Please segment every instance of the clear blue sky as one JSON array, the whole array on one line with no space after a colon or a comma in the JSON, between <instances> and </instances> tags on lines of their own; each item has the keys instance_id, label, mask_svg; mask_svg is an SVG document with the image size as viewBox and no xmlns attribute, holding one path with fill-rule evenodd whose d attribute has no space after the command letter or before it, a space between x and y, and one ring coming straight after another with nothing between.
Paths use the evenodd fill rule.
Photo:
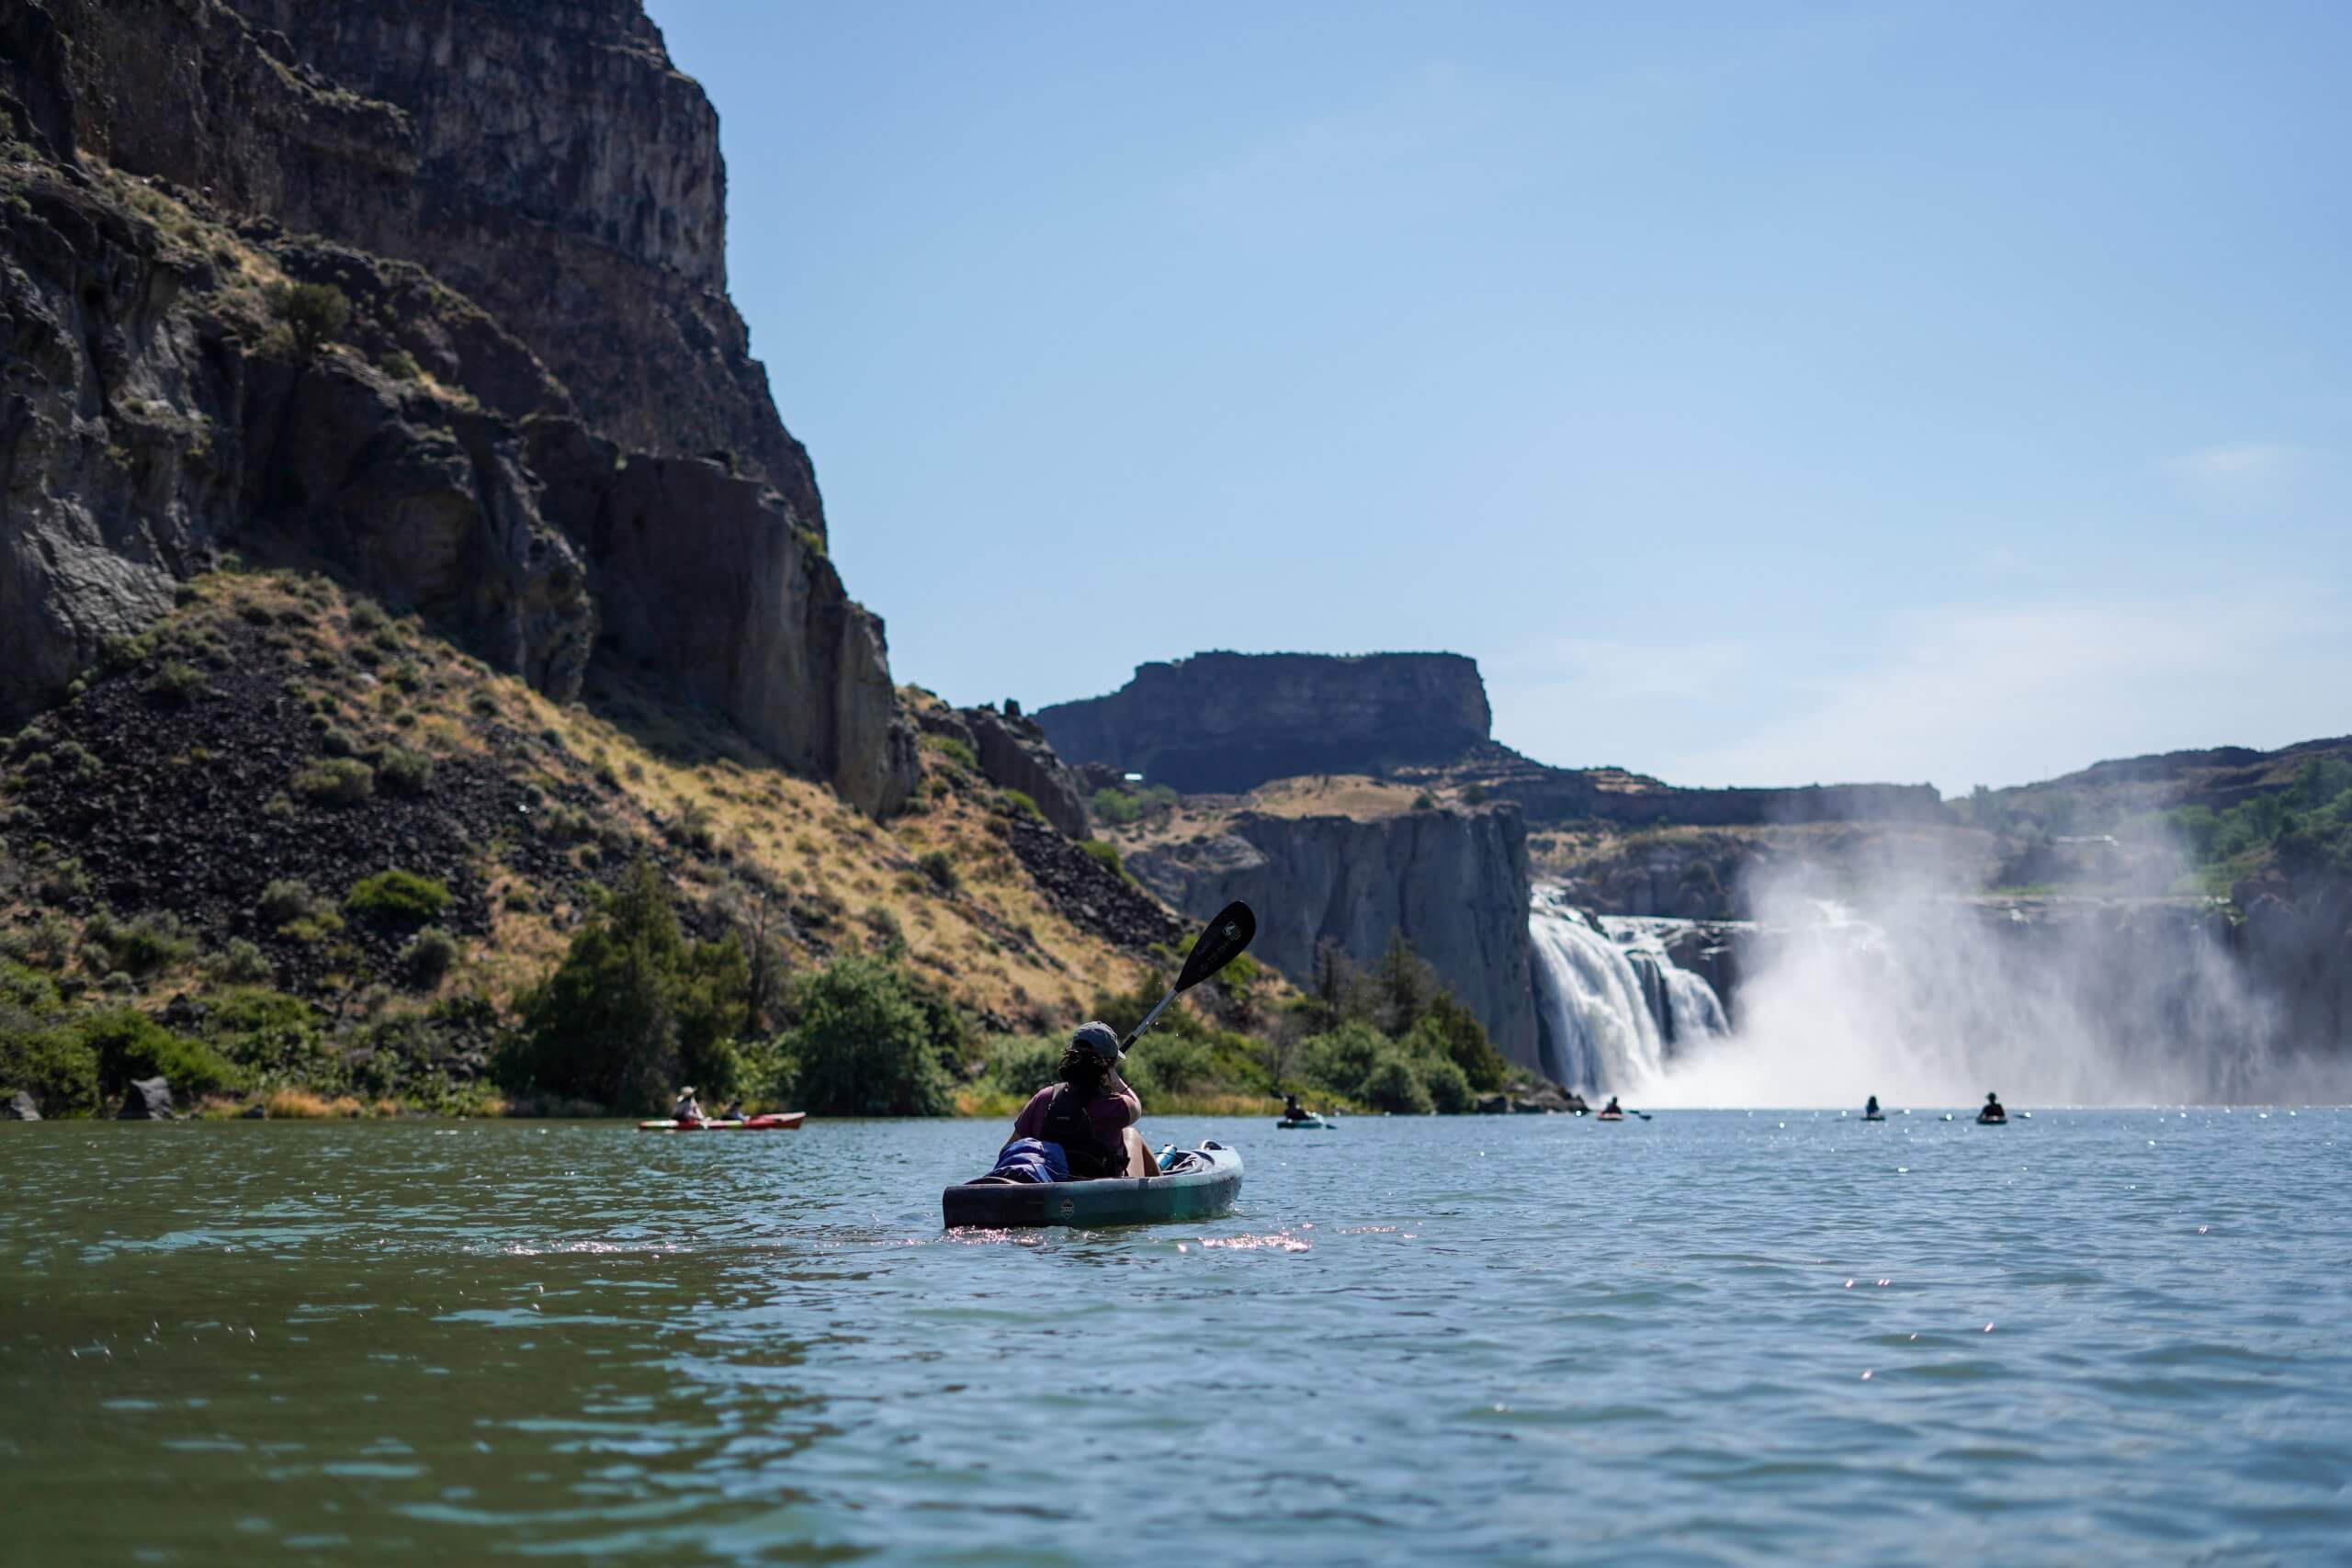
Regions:
<instances>
[{"instance_id":1,"label":"clear blue sky","mask_svg":"<svg viewBox=\"0 0 2352 1568\"><path fill-rule=\"evenodd\" d=\"M2352 6L2336 4L1905 5L836 4L651 0L674 56L718 104L729 176L731 285L787 424L810 446L850 589L888 618L894 671L956 700L1056 701L1114 689L1138 662L1207 649L1462 650L1486 670L1499 738L1548 762L1627 765L1690 784L1867 778L2004 785L2136 751L2352 732Z\"/></svg>"}]
</instances>

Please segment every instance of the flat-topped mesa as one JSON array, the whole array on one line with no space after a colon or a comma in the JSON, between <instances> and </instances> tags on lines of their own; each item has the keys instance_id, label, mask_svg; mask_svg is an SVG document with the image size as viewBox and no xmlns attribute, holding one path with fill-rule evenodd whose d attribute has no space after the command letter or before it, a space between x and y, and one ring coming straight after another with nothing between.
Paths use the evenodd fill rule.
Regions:
<instances>
[{"instance_id":1,"label":"flat-topped mesa","mask_svg":"<svg viewBox=\"0 0 2352 1568\"><path fill-rule=\"evenodd\" d=\"M1405 766L1443 766L1487 739L1491 716L1476 663L1451 653L1385 653L1354 656L1206 652L1179 661L1144 663L1127 685L1110 695L1047 706L1035 716L1057 752L1073 765L1098 761L1190 793L1239 793L1273 779L1328 773L1382 774Z\"/></svg>"}]
</instances>

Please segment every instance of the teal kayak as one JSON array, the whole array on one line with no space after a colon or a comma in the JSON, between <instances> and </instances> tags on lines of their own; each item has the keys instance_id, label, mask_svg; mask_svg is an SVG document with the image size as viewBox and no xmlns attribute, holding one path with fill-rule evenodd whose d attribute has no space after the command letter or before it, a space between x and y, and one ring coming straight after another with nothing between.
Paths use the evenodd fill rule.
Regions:
<instances>
[{"instance_id":1,"label":"teal kayak","mask_svg":"<svg viewBox=\"0 0 2352 1568\"><path fill-rule=\"evenodd\" d=\"M1323 1130L1333 1129L1338 1124L1336 1119L1312 1113L1298 1119L1280 1119L1274 1124L1279 1130Z\"/></svg>"},{"instance_id":2,"label":"teal kayak","mask_svg":"<svg viewBox=\"0 0 2352 1568\"><path fill-rule=\"evenodd\" d=\"M1111 1179L1035 1184L985 1180L950 1185L943 1191L943 1217L947 1227L1116 1226L1215 1218L1229 1210L1242 1184L1243 1162L1238 1152L1209 1140L1196 1149L1173 1152L1162 1158L1162 1175L1148 1179Z\"/></svg>"}]
</instances>

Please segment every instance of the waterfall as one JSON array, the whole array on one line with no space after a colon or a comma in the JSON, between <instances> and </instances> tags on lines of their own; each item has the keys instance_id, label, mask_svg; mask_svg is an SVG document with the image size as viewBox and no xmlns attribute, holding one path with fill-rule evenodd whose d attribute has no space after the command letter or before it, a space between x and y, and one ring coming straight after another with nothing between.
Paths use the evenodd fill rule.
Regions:
<instances>
[{"instance_id":1,"label":"waterfall","mask_svg":"<svg viewBox=\"0 0 2352 1568\"><path fill-rule=\"evenodd\" d=\"M1638 1091L1658 1082L1678 1048L1717 1038L1729 1032L1724 1008L1705 978L1673 964L1666 940L1688 921L1591 916L1561 901L1555 889L1538 889L1529 917L1541 1026L1541 1067L1547 1077L1575 1088L1622 1093Z\"/></svg>"}]
</instances>

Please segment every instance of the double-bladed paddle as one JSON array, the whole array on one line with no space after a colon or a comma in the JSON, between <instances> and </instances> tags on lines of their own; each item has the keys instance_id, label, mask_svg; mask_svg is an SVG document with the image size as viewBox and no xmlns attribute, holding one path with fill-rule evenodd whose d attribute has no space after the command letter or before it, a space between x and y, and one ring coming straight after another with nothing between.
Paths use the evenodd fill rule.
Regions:
<instances>
[{"instance_id":1,"label":"double-bladed paddle","mask_svg":"<svg viewBox=\"0 0 2352 1568\"><path fill-rule=\"evenodd\" d=\"M1173 987L1121 1043L1122 1055L1159 1016L1182 993L1220 971L1249 946L1255 934L1255 916L1247 904L1237 899L1221 909L1197 938Z\"/></svg>"}]
</instances>

